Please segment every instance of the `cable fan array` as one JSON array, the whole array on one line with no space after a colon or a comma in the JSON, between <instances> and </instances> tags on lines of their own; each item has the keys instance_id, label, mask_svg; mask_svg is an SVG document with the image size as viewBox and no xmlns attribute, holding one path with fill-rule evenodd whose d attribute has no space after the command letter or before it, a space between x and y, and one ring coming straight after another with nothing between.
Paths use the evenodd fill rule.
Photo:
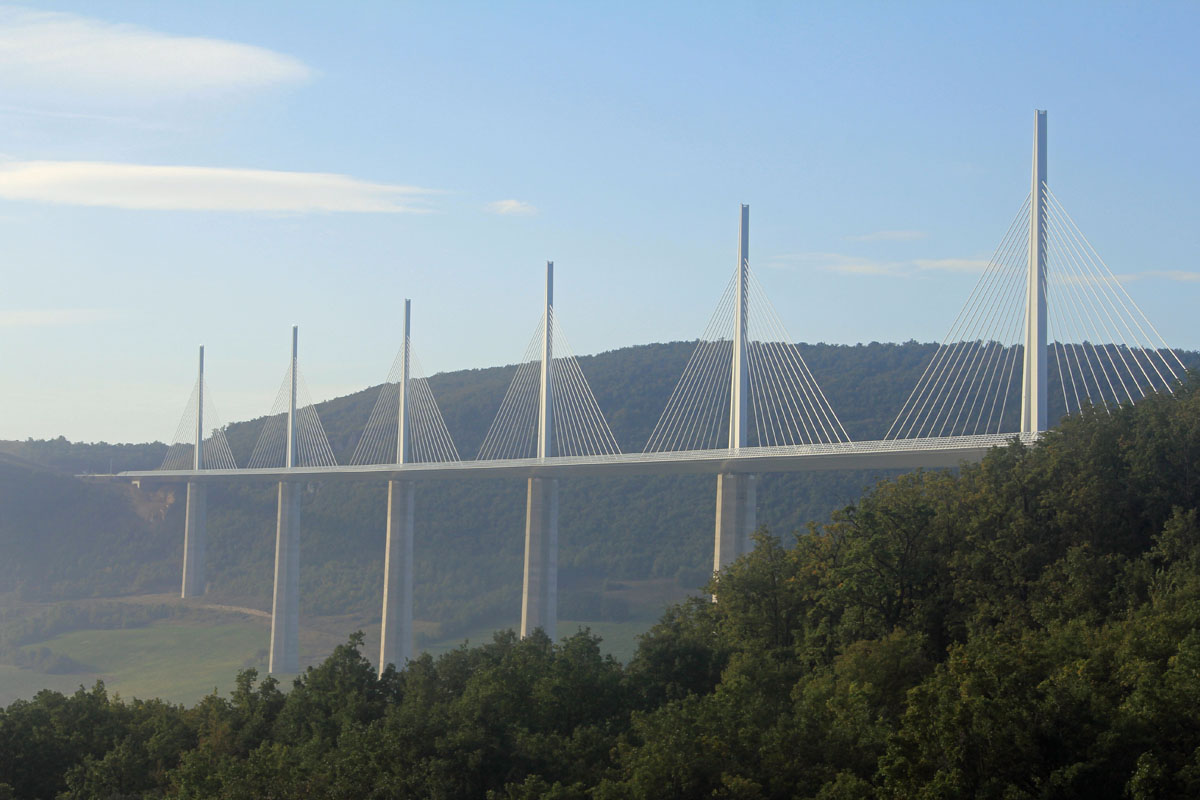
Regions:
<instances>
[{"instance_id":1,"label":"cable fan array","mask_svg":"<svg viewBox=\"0 0 1200 800\"><path fill-rule=\"evenodd\" d=\"M528 458L536 457L539 421L541 353L545 328L549 324L552 353L550 374L551 390L551 456L591 456L617 454L620 449L574 356L551 307L539 323L496 415L480 447L478 458L482 460Z\"/></svg>"},{"instance_id":2,"label":"cable fan array","mask_svg":"<svg viewBox=\"0 0 1200 800\"><path fill-rule=\"evenodd\" d=\"M749 395L747 399L750 415L747 434L750 446L774 446L846 442L850 439L752 271L748 270L747 305ZM727 447L728 441L732 354L737 289L736 269L647 442L646 453Z\"/></svg>"},{"instance_id":3,"label":"cable fan array","mask_svg":"<svg viewBox=\"0 0 1200 800\"><path fill-rule=\"evenodd\" d=\"M202 383L198 377L174 437L159 468L163 470L184 470L193 468L196 433L197 407ZM203 418L207 423L208 433L202 444L202 468L207 469L236 469L236 463L215 409L205 382Z\"/></svg>"},{"instance_id":4,"label":"cable fan array","mask_svg":"<svg viewBox=\"0 0 1200 800\"><path fill-rule=\"evenodd\" d=\"M1059 414L1075 413L1088 404L1100 406L1131 402L1152 392L1172 389L1184 373L1183 365L1140 310L1046 185L1045 246L1049 402ZM990 434L1015 431L1019 426L1021 373L1023 365L1031 196L1027 196L964 306L886 435L888 439Z\"/></svg>"},{"instance_id":5,"label":"cable fan array","mask_svg":"<svg viewBox=\"0 0 1200 800\"><path fill-rule=\"evenodd\" d=\"M1157 391L1174 389L1186 372L1181 361L1142 312L1047 186L1048 263L1063 276L1058 285L1047 289L1048 312L1087 308L1091 314L1051 314L1051 330L1057 329L1069 345L1060 345L1057 340L1060 385L1068 412L1080 409L1085 400L1094 404L1131 402ZM1050 289L1055 288L1058 295L1051 296ZM1069 386L1064 375L1073 380Z\"/></svg>"},{"instance_id":6,"label":"cable fan array","mask_svg":"<svg viewBox=\"0 0 1200 800\"><path fill-rule=\"evenodd\" d=\"M409 358L410 372L407 384L406 400L408 421L409 462L440 462L459 461L459 456L426 378L412 352L411 343L406 341L397 355L387 378L372 409L368 422L351 460L352 464L368 464L397 463L399 419L400 385L406 351Z\"/></svg>"},{"instance_id":7,"label":"cable fan array","mask_svg":"<svg viewBox=\"0 0 1200 800\"><path fill-rule=\"evenodd\" d=\"M1186 373L1182 361L1143 314L1050 189L1042 183L1047 339L1047 385L1051 418L1087 407L1133 402L1150 393L1173 390ZM1028 291L1029 219L1035 197L1027 195L967 300L884 438L907 439L1004 433L1018 430ZM581 457L616 455L621 450L550 307L539 323L477 454L480 460L534 458L538 453L542 347L550 345L550 456ZM768 447L846 443L851 440L753 272L746 266L747 446ZM725 448L729 441L735 314L739 288L735 270L647 442L645 453ZM458 462L459 455L431 389L406 339L380 392L350 463L358 465L396 463L401 369L406 357L412 369L406 386L409 462ZM295 418L295 466L335 467L335 458L302 376L296 375L298 402ZM293 363L289 367L248 462L248 468L285 468ZM198 380L160 470L189 470L194 462L195 426L202 383ZM236 469L234 456L206 391L203 417L210 431L203 443L205 469Z\"/></svg>"},{"instance_id":8,"label":"cable fan array","mask_svg":"<svg viewBox=\"0 0 1200 800\"><path fill-rule=\"evenodd\" d=\"M320 466L334 466L336 461L302 375L296 370L297 406L295 416L295 466L313 467ZM291 399L292 372L296 367L294 361L286 370L274 404L255 445L248 463L248 468L281 468L286 466L287 440L287 414Z\"/></svg>"}]
</instances>

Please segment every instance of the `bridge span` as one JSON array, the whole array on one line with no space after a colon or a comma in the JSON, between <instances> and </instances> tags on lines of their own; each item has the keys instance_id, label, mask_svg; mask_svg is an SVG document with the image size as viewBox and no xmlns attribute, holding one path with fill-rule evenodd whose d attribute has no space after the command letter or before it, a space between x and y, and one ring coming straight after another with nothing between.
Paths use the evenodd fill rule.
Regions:
<instances>
[{"instance_id":1,"label":"bridge span","mask_svg":"<svg viewBox=\"0 0 1200 800\"><path fill-rule=\"evenodd\" d=\"M750 474L838 470L950 468L981 460L988 450L1019 440L1028 445L1036 442L1036 434L1016 433L936 437L913 440L877 440L808 445L791 445L603 455L384 464L282 467L278 468L128 471L117 475L146 486L184 481L200 483L236 480L251 482L377 480L454 480L601 477L622 477L643 475L706 474Z\"/></svg>"},{"instance_id":2,"label":"bridge span","mask_svg":"<svg viewBox=\"0 0 1200 800\"><path fill-rule=\"evenodd\" d=\"M1046 113L1036 111L1031 189L970 297L882 441L852 441L749 268L749 206L741 205L736 269L642 452L622 453L563 335L553 304L553 262L548 263L543 316L475 458L461 459L426 378L420 376L411 349L410 302L404 302L403 343L349 464L338 464L299 374L297 329L282 387L246 466L238 468L221 425L213 425L200 348L199 376L176 438L159 470L122 473L114 478L145 484L187 483L182 597L204 594L207 484L222 481L259 481L279 484L269 671L298 672L300 488L311 481L380 480L389 483L380 669L412 657L414 486L423 481L493 479L526 480L527 494L521 633L555 629L557 617L558 481L563 478L674 474L716 474L714 571L746 553L756 522L756 476L763 473L823 470L946 468L980 460L988 450L1016 439L1031 445L1048 426L1048 397L1052 388L1069 414L1086 406L1131 402L1152 391L1170 390L1184 374L1182 365L1059 204L1047 184Z\"/></svg>"}]
</instances>

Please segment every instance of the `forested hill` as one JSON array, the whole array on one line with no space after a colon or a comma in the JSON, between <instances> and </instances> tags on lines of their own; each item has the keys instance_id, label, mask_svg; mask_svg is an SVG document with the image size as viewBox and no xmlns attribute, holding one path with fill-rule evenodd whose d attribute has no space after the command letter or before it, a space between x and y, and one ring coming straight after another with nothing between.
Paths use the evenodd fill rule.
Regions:
<instances>
[{"instance_id":1,"label":"forested hill","mask_svg":"<svg viewBox=\"0 0 1200 800\"><path fill-rule=\"evenodd\" d=\"M357 637L299 677L286 696L275 682L244 671L229 699L211 695L193 708L110 698L101 684L66 697L48 691L0 711L0 797L343 797L647 800L700 797L825 800L940 798L1192 798L1200 796L1200 388L1193 382L1176 396L1156 396L1110 414L1097 408L1070 419L1031 449L1015 443L960 471L914 473L879 484L853 505L800 536L759 534L757 549L723 571L709 588L718 595L673 606L642 640L627 667L606 658L586 631L561 641L499 633L491 644L418 660L378 678Z\"/></svg>"},{"instance_id":2,"label":"forested hill","mask_svg":"<svg viewBox=\"0 0 1200 800\"><path fill-rule=\"evenodd\" d=\"M832 345L799 345L800 351L852 438L871 439L884 435L932 355L933 345L910 342L906 344ZM641 452L696 346L693 341L632 347L579 358L580 365L623 452ZM475 456L517 367L509 366L435 374L429 383L460 453L465 459ZM339 463L348 463L378 394L378 386L318 405L318 411ZM258 419L229 426L227 434L238 463L246 463L264 420Z\"/></svg>"},{"instance_id":3,"label":"forested hill","mask_svg":"<svg viewBox=\"0 0 1200 800\"><path fill-rule=\"evenodd\" d=\"M70 478L44 476L14 466L0 471L0 549L0 594L18 590L31 600L168 590L178 586L182 541L182 496L174 491L130 493L119 487L75 487ZM625 611L596 595L599 581L668 578L688 589L702 585L711 569L714 488L711 477L685 477L563 481L560 519L561 609L566 619L619 619ZM519 482L477 481L422 485L417 495L416 614L450 634L489 624L511 625L518 619L525 489ZM302 613L378 614L381 593L385 497L382 484L314 484L304 499L302 530ZM852 438L867 439L883 435L933 352L933 344L802 345L800 350ZM268 608L272 581L275 499L270 489L226 485L210 489L208 508L210 590L215 598ZM579 362L623 450L641 450L695 344L679 342L629 348L581 358ZM764 476L759 490L759 520L775 531L791 531L855 500L878 476L864 473ZM461 453L474 454L516 369L511 366L434 375L429 381ZM87 445L58 440L0 443L0 452L65 473L93 473L158 467L165 445ZM377 387L320 404L318 410L340 463L348 461L378 393ZM264 420L229 425L228 436L240 463L245 463Z\"/></svg>"}]
</instances>

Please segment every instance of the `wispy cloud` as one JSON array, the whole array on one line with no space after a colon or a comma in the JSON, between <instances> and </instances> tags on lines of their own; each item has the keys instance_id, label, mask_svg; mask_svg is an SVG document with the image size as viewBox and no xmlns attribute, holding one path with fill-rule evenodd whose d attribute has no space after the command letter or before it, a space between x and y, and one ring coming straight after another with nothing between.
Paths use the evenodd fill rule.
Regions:
<instances>
[{"instance_id":1,"label":"wispy cloud","mask_svg":"<svg viewBox=\"0 0 1200 800\"><path fill-rule=\"evenodd\" d=\"M532 216L537 214L537 208L529 203L513 199L507 199L488 203L484 208L490 213L499 215L516 216Z\"/></svg>"},{"instance_id":2,"label":"wispy cloud","mask_svg":"<svg viewBox=\"0 0 1200 800\"><path fill-rule=\"evenodd\" d=\"M95 323L114 319L118 316L114 311L103 309L17 309L15 310L0 310L0 328L65 326Z\"/></svg>"},{"instance_id":3,"label":"wispy cloud","mask_svg":"<svg viewBox=\"0 0 1200 800\"><path fill-rule=\"evenodd\" d=\"M927 271L931 270L938 271L977 273L983 272L987 268L989 261L980 259L948 258L944 259L916 259L911 262L918 270Z\"/></svg>"},{"instance_id":4,"label":"wispy cloud","mask_svg":"<svg viewBox=\"0 0 1200 800\"><path fill-rule=\"evenodd\" d=\"M1123 282L1129 282L1147 278L1155 278L1187 283L1194 282L1200 282L1200 272L1179 270L1150 270L1137 273L1128 273L1117 275L1117 279Z\"/></svg>"},{"instance_id":5,"label":"wispy cloud","mask_svg":"<svg viewBox=\"0 0 1200 800\"><path fill-rule=\"evenodd\" d=\"M777 255L769 258L768 265L777 268L790 269L799 268L807 270L817 270L849 274L900 277L906 275L900 263L879 260L837 253L813 252Z\"/></svg>"},{"instance_id":6,"label":"wispy cloud","mask_svg":"<svg viewBox=\"0 0 1200 800\"><path fill-rule=\"evenodd\" d=\"M986 268L988 262L984 260L959 258L937 259L918 259L899 261L888 261L838 253L799 253L776 256L769 259L768 264L780 268L798 267L845 274L902 278L913 277L926 271L981 272Z\"/></svg>"},{"instance_id":7,"label":"wispy cloud","mask_svg":"<svg viewBox=\"0 0 1200 800\"><path fill-rule=\"evenodd\" d=\"M1110 279L1102 275L1085 275L1069 273L1062 274L1054 273L1049 273L1047 277L1048 283L1066 286L1110 286L1114 280L1121 283L1127 282L1131 279L1127 276L1115 275Z\"/></svg>"},{"instance_id":8,"label":"wispy cloud","mask_svg":"<svg viewBox=\"0 0 1200 800\"><path fill-rule=\"evenodd\" d=\"M185 210L294 213L337 212L417 213L427 211L426 198L434 191L417 187L369 182L338 174L185 166L164 166L93 162L31 161L0 163L0 199L74 205L157 210Z\"/></svg>"},{"instance_id":9,"label":"wispy cloud","mask_svg":"<svg viewBox=\"0 0 1200 800\"><path fill-rule=\"evenodd\" d=\"M851 236L845 238L850 241L870 242L881 241L909 241L922 239L927 237L927 233L923 231L911 230L884 230L863 235Z\"/></svg>"},{"instance_id":10,"label":"wispy cloud","mask_svg":"<svg viewBox=\"0 0 1200 800\"><path fill-rule=\"evenodd\" d=\"M173 130L172 126L158 121L151 121L132 116L69 111L0 104L0 116L20 118L47 118L54 120L96 122L114 125L131 126L151 130ZM0 159L9 160L12 156L0 153Z\"/></svg>"},{"instance_id":11,"label":"wispy cloud","mask_svg":"<svg viewBox=\"0 0 1200 800\"><path fill-rule=\"evenodd\" d=\"M27 88L45 87L57 91L115 92L124 95L160 95L194 91L254 88L304 80L312 74L308 67L294 58L261 47L217 39L174 35L126 24L118 24L68 13L49 12L9 6L0 8L0 85Z\"/></svg>"},{"instance_id":12,"label":"wispy cloud","mask_svg":"<svg viewBox=\"0 0 1200 800\"><path fill-rule=\"evenodd\" d=\"M845 274L896 277L903 277L907 275L901 267L893 263L852 257L828 258L827 263L819 264L817 268L827 271Z\"/></svg>"}]
</instances>

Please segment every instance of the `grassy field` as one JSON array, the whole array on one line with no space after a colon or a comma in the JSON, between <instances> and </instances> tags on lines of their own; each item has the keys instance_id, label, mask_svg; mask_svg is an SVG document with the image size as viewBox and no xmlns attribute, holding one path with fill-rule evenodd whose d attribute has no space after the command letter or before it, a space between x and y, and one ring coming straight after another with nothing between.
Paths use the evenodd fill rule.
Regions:
<instances>
[{"instance_id":1,"label":"grassy field","mask_svg":"<svg viewBox=\"0 0 1200 800\"><path fill-rule=\"evenodd\" d=\"M109 692L128 698L157 698L190 705L215 690L225 696L232 688L238 671L251 666L264 673L269 630L257 619L211 625L187 622L162 622L135 629L73 631L56 636L32 646L45 646L86 666L88 672L54 675L0 664L0 707L19 699L27 699L43 688L70 693L81 685L90 688L97 679L104 681ZM625 662L633 655L637 635L645 631L651 623L647 620L619 623L559 621L558 637L568 636L585 627L603 638L602 650ZM428 651L436 655L468 643L473 646L491 641L494 629L482 628L468 634L429 644ZM316 641L306 636L305 654L315 662L329 652L337 638L327 634ZM378 631L365 644L366 655L374 660L378 644ZM283 679L285 689L291 680Z\"/></svg>"},{"instance_id":2,"label":"grassy field","mask_svg":"<svg viewBox=\"0 0 1200 800\"><path fill-rule=\"evenodd\" d=\"M100 676L93 673L78 673L63 675L50 675L8 665L0 664L0 706L6 706L19 699L29 699L44 688L70 694L82 685L89 689Z\"/></svg>"},{"instance_id":3,"label":"grassy field","mask_svg":"<svg viewBox=\"0 0 1200 800\"><path fill-rule=\"evenodd\" d=\"M111 692L125 697L155 698L191 705L214 690L225 696L232 689L238 671L252 666L265 675L269 637L269 618L261 611L181 601L206 618L165 620L143 627L65 632L26 647L47 647L81 665L80 673L48 674L0 664L0 707L32 696L44 688L70 693L81 685L90 688L99 678ZM634 617L627 622L583 622L560 619L557 629L559 639L585 627L602 638L601 649L624 663L634 655L637 637L651 626L667 603L678 600L683 592L670 581L649 581L613 587L611 593L628 601ZM348 617L306 617L301 620L301 663L318 663L359 628L365 632L364 654L374 661L378 655L379 625ZM490 642L496 627L489 626L425 644L424 648L435 656L468 643L473 646ZM133 604L179 603L177 598L151 595L121 600ZM290 676L279 676L285 689L290 686Z\"/></svg>"},{"instance_id":4,"label":"grassy field","mask_svg":"<svg viewBox=\"0 0 1200 800\"><path fill-rule=\"evenodd\" d=\"M7 704L18 698L27 698L43 687L70 692L82 684L89 687L98 679L103 679L110 693L118 693L124 697L157 698L191 705L215 689L225 694L233 687L237 671L251 665L263 669L262 655L266 641L262 622L248 621L209 625L193 623L165 622L132 629L71 631L39 643L86 666L87 672L64 675L50 675L6 666L0 667L0 703Z\"/></svg>"}]
</instances>

